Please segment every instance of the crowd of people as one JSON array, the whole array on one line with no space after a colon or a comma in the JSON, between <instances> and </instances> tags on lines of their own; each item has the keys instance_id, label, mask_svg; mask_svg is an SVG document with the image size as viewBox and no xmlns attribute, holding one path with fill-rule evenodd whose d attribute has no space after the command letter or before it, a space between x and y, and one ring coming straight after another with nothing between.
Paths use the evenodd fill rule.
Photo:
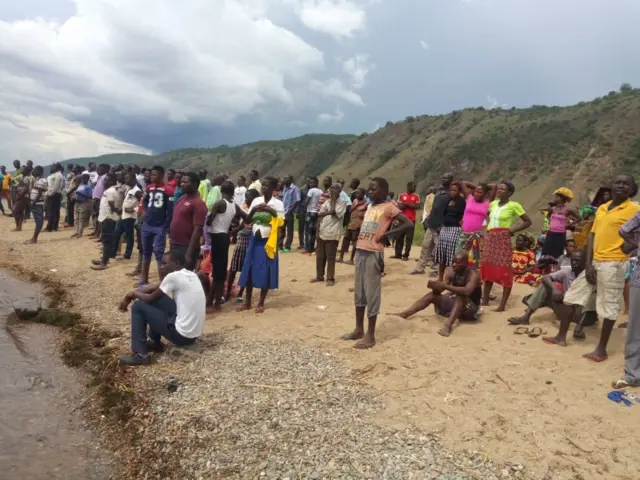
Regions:
<instances>
[{"instance_id":1,"label":"crowd of people","mask_svg":"<svg viewBox=\"0 0 640 480\"><path fill-rule=\"evenodd\" d=\"M544 335L540 327L529 328L534 312L548 306L560 320L557 336L541 338L547 344L566 345L569 327L574 321L573 339L583 339L585 327L602 319L602 332L597 348L584 357L597 362L607 359L607 344L623 303L629 311L624 378L614 383L619 388L640 384L640 283L640 270L634 269L640 236L640 206L631 200L638 190L633 177L620 174L611 186L600 190L591 204L573 208L574 193L566 187L559 188L543 212L545 225L538 236L528 232L533 220L514 196L517 190L510 181L478 185L444 173L439 186L429 188L423 203L412 181L396 200L385 178L372 178L365 190L355 178L346 190L342 180L310 178L298 187L290 174L281 180L270 176L261 179L256 169L232 183L227 175L190 172L154 166L146 170L133 165L67 165L67 172L57 163L46 178L42 167L15 161L13 174L1 167L2 213L13 215L17 232L33 217L34 233L28 243L36 244L47 220L46 232L69 227L73 239L83 238L85 227L92 227L90 238L102 244L102 253L89 267L105 271L112 260L131 260L137 244L137 265L129 275L136 278L135 288L119 304L124 311L132 301L132 355L121 357L123 365L148 364L150 351L162 351L162 336L177 345L188 345L201 335L207 310L218 311L235 296L239 311L253 309L253 289L261 290L254 312L263 313L269 291L279 288L279 255L291 253L296 232L299 252L316 258L316 270L310 281L332 287L336 284L336 262L354 265L355 329L342 337L361 349L373 347L385 268L384 247L393 246L393 259L408 262L420 209L424 231L420 255L410 275L425 274L431 266L426 294L397 315L406 319L433 304L436 314L447 317L439 335L450 336L458 322L477 320L493 299L492 288L496 282L503 290L495 311L504 312L515 282L534 288L524 299L525 314L508 319L518 333L535 337ZM159 283L149 285L151 259L155 258ZM60 219L62 205L66 206L66 218Z\"/></svg>"}]
</instances>

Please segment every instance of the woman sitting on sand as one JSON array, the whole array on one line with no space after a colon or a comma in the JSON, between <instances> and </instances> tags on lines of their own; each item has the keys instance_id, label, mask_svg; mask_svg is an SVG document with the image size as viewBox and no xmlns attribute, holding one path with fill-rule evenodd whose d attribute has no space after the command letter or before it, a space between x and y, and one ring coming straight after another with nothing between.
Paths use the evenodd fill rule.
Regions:
<instances>
[{"instance_id":1,"label":"woman sitting on sand","mask_svg":"<svg viewBox=\"0 0 640 480\"><path fill-rule=\"evenodd\" d=\"M480 271L482 281L484 282L483 305L488 305L493 284L498 283L504 288L500 304L496 311L501 312L506 309L506 304L511 292L513 283L513 269L512 265L513 255L511 240L511 236L529 227L532 222L522 206L517 202L511 201L511 197L515 191L514 185L508 181L503 181L498 184L496 192L497 199L490 203L488 229L485 238L482 263Z\"/></svg>"},{"instance_id":2,"label":"woman sitting on sand","mask_svg":"<svg viewBox=\"0 0 640 480\"><path fill-rule=\"evenodd\" d=\"M245 259L238 285L246 288L245 303L237 311L250 310L251 306L253 287L261 290L260 296L256 309L256 313L263 313L265 301L269 290L278 289L279 265L278 261L277 242L278 230L283 223L285 212L283 203L273 196L279 181L273 177L266 177L262 183L262 190L263 196L254 199L250 206L248 222L252 224L252 232L250 236Z\"/></svg>"}]
</instances>

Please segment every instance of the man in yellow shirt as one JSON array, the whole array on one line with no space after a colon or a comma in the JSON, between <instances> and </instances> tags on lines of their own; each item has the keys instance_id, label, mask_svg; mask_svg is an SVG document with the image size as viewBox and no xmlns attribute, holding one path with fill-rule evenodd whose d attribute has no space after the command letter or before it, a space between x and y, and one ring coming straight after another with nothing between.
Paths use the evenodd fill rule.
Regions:
<instances>
[{"instance_id":1,"label":"man in yellow shirt","mask_svg":"<svg viewBox=\"0 0 640 480\"><path fill-rule=\"evenodd\" d=\"M11 193L11 187L12 175L7 171L5 166L1 166L0 170L2 174L1 193L0 198L0 203L2 198L6 199L9 210L13 209L12 208Z\"/></svg>"},{"instance_id":2,"label":"man in yellow shirt","mask_svg":"<svg viewBox=\"0 0 640 480\"><path fill-rule=\"evenodd\" d=\"M581 273L565 294L563 303L577 307L585 307L595 292L597 314L603 321L601 337L598 345L592 353L582 355L587 359L597 362L602 362L608 358L606 347L616 320L619 314L628 263L628 249L619 233L621 227L640 210L640 206L629 199L637 193L638 188L632 175L619 175L614 182L612 192L612 200L600 206L596 213L596 217L587 244L587 262L585 271ZM546 343L566 346L566 336L572 319L576 318L576 307L571 314L561 320L559 331L556 337L546 337L542 339ZM574 338L585 338L580 323L574 331Z\"/></svg>"}]
</instances>

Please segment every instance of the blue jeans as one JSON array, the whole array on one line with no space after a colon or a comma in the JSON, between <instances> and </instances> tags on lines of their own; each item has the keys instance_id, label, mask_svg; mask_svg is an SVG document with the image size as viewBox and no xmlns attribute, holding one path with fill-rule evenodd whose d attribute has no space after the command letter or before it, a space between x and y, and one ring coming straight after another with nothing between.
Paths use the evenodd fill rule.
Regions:
<instances>
[{"instance_id":1,"label":"blue jeans","mask_svg":"<svg viewBox=\"0 0 640 480\"><path fill-rule=\"evenodd\" d=\"M156 261L160 264L166 248L166 232L164 226L156 227L145 224L143 224L141 232L142 247L143 253L143 260L146 262L150 262L153 255L155 255Z\"/></svg>"},{"instance_id":2,"label":"blue jeans","mask_svg":"<svg viewBox=\"0 0 640 480\"><path fill-rule=\"evenodd\" d=\"M316 234L318 214L316 213L307 213L305 221L305 250L309 253L313 253L315 250Z\"/></svg>"},{"instance_id":3,"label":"blue jeans","mask_svg":"<svg viewBox=\"0 0 640 480\"><path fill-rule=\"evenodd\" d=\"M134 232L135 218L120 219L116 226L115 235L114 233L115 239L111 254L111 258L115 258L116 256L118 245L123 234L126 236L126 247L124 255L124 258L130 259L132 255L134 243Z\"/></svg>"},{"instance_id":4,"label":"blue jeans","mask_svg":"<svg viewBox=\"0 0 640 480\"><path fill-rule=\"evenodd\" d=\"M132 305L131 312L131 348L135 354L147 355L148 349L147 341L148 339L157 345L161 344L162 336L174 344L180 346L190 345L195 342L195 338L186 338L176 331L175 326L176 313L177 313L175 301L164 293L160 298L150 303L146 303L138 300Z\"/></svg>"}]
</instances>

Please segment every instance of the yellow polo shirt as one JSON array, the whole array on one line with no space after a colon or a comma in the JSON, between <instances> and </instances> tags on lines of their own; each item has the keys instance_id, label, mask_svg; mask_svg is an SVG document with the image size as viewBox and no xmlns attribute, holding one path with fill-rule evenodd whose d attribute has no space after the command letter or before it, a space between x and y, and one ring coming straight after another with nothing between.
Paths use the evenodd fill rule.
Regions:
<instances>
[{"instance_id":1,"label":"yellow polo shirt","mask_svg":"<svg viewBox=\"0 0 640 480\"><path fill-rule=\"evenodd\" d=\"M594 223L591 230L594 235L594 260L603 262L616 261L623 261L628 259L628 255L622 252L621 248L623 244L623 240L618 233L623 224L633 217L640 209L640 205L628 200L610 210L609 208L611 201L600 206L597 210Z\"/></svg>"}]
</instances>

